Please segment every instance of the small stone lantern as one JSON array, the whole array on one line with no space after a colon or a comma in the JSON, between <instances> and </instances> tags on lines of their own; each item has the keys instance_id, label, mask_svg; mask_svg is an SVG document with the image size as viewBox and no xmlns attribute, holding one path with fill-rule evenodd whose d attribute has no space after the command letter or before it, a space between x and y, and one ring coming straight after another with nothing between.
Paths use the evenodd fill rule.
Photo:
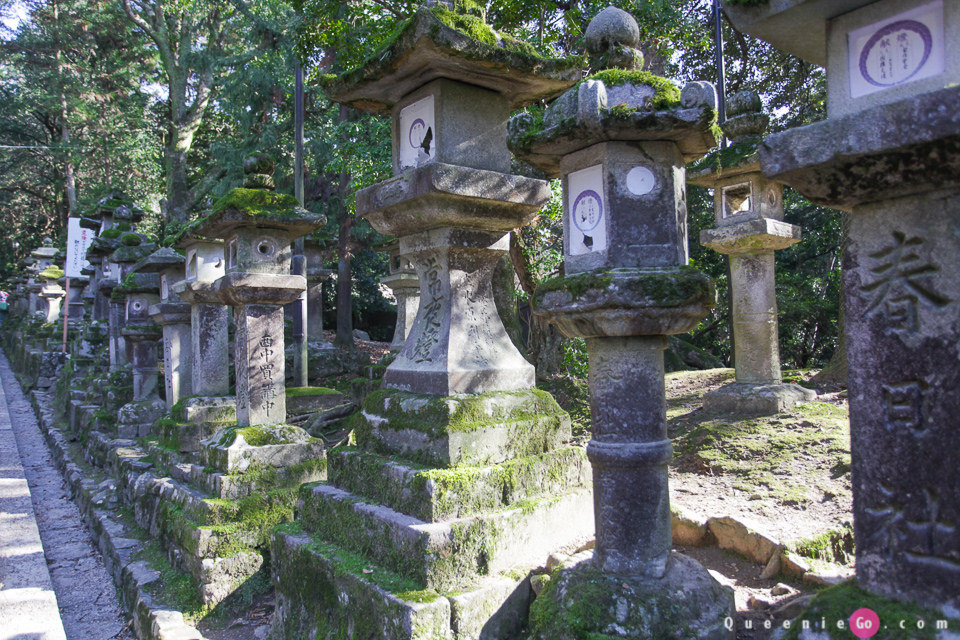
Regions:
<instances>
[{"instance_id":1,"label":"small stone lantern","mask_svg":"<svg viewBox=\"0 0 960 640\"><path fill-rule=\"evenodd\" d=\"M178 282L168 282L171 292L190 305L191 328L190 353L192 360L188 365L191 371L191 394L203 397L221 398L229 396L228 309L213 292L213 283L225 273L223 241L196 234L196 225L192 225L180 238L176 246L185 253L185 278Z\"/></svg>"},{"instance_id":2,"label":"small stone lantern","mask_svg":"<svg viewBox=\"0 0 960 640\"><path fill-rule=\"evenodd\" d=\"M136 266L137 273L159 273L160 299L151 305L148 311L151 319L162 328L165 387L165 401L168 410L182 398L192 393L191 375L192 357L190 324L191 314L190 305L182 301L171 287L171 283L183 280L185 258L171 248L163 247L141 260Z\"/></svg>"},{"instance_id":3,"label":"small stone lantern","mask_svg":"<svg viewBox=\"0 0 960 640\"><path fill-rule=\"evenodd\" d=\"M234 307L237 423L242 426L283 424L286 420L283 305L297 299L306 286L306 277L290 274L293 240L315 230L325 222L325 216L305 211L294 197L272 192L274 161L264 154L254 154L244 160L245 187L233 190L216 203L212 214L204 219L196 233L224 239L226 252L226 273L214 283L214 290L221 301Z\"/></svg>"},{"instance_id":4,"label":"small stone lantern","mask_svg":"<svg viewBox=\"0 0 960 640\"><path fill-rule=\"evenodd\" d=\"M723 153L736 159L720 166L721 152L715 152L688 175L688 182L714 189L716 228L701 231L700 241L703 245L729 256L735 353L736 382L705 394L703 407L713 411L770 414L791 408L797 401L814 401L817 393L794 384L782 384L778 342L778 325L774 267L774 251L786 248L800 241L801 232L799 227L783 222L784 213L782 185L762 176L756 148L770 118L762 112L759 96L753 92L741 92L727 99L728 120L721 126L734 145Z\"/></svg>"},{"instance_id":5,"label":"small stone lantern","mask_svg":"<svg viewBox=\"0 0 960 640\"><path fill-rule=\"evenodd\" d=\"M408 256L401 256L399 252L399 243L393 242L387 248L389 255L389 274L380 279L383 285L390 288L396 300L397 310L397 318L394 335L390 347L390 353L397 353L402 349L411 328L415 320L419 308L420 290L419 280L415 270Z\"/></svg>"},{"instance_id":6,"label":"small stone lantern","mask_svg":"<svg viewBox=\"0 0 960 640\"><path fill-rule=\"evenodd\" d=\"M685 638L716 639L732 637L723 624L734 611L733 596L693 559L671 551L671 523L667 465L673 454L666 423L664 355L669 335L691 331L715 304L715 291L707 276L688 266L684 162L705 155L716 143L712 128L716 112L716 93L708 83L690 83L681 92L667 80L640 71L639 28L631 14L610 6L593 18L585 33L593 67L618 66L596 72L550 104L539 122L526 113L510 121L508 142L517 157L563 181L564 276L540 284L532 300L533 311L551 321L565 336L586 338L589 357L589 384L593 434L586 451L593 470L596 547L593 556L553 576L559 583L534 604L564 610L588 592L595 612L588 631L605 635L616 629L616 637L672 637L683 624ZM538 640L565 640L580 636L562 616L536 621L530 635Z\"/></svg>"},{"instance_id":7,"label":"small stone lantern","mask_svg":"<svg viewBox=\"0 0 960 640\"><path fill-rule=\"evenodd\" d=\"M325 343L323 336L323 303L322 286L325 281L329 280L332 275L332 270L323 267L323 256L317 244L307 239L305 243L305 249L308 287L307 292L308 314L308 341L316 343ZM326 342L325 347L333 346Z\"/></svg>"}]
</instances>

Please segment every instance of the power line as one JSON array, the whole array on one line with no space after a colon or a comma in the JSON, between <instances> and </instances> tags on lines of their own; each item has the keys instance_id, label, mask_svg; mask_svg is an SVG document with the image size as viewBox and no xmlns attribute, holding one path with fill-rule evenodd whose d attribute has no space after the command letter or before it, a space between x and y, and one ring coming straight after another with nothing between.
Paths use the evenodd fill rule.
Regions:
<instances>
[{"instance_id":1,"label":"power line","mask_svg":"<svg viewBox=\"0 0 960 640\"><path fill-rule=\"evenodd\" d=\"M98 150L111 149L131 149L142 148L147 145L113 146L92 145L90 146L55 146L33 145L0 145L0 149L35 149L58 150L83 150L94 149Z\"/></svg>"}]
</instances>

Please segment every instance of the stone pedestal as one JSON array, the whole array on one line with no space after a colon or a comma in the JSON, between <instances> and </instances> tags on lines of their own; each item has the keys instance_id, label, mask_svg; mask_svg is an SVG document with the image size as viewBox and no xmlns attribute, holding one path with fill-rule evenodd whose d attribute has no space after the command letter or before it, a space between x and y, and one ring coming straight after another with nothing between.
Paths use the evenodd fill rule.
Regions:
<instances>
[{"instance_id":1,"label":"stone pedestal","mask_svg":"<svg viewBox=\"0 0 960 640\"><path fill-rule=\"evenodd\" d=\"M960 109L960 54L955 35L960 32L960 5L954 0L941 3L857 1L836 5L811 1L773 4L747 11L729 6L726 10L741 28L783 48L796 46L796 24L813 25L801 55L821 64L826 53L829 119L768 137L759 148L764 175L790 185L815 202L850 211L849 243L843 258L857 575L858 584L876 594L938 608L952 617L960 610L960 477L960 436L955 417L960 409L960 272L955 267L960 251L960 123L955 115ZM897 43L896 66L880 66L891 43Z\"/></svg>"},{"instance_id":2,"label":"stone pedestal","mask_svg":"<svg viewBox=\"0 0 960 640\"><path fill-rule=\"evenodd\" d=\"M70 279L70 287L61 311L61 316L73 325L77 325L83 322L85 316L86 310L85 298L86 290L89 285L89 277L84 276L76 277ZM58 282L61 286L65 285L65 278L61 278Z\"/></svg>"},{"instance_id":3,"label":"stone pedestal","mask_svg":"<svg viewBox=\"0 0 960 640\"><path fill-rule=\"evenodd\" d=\"M728 120L721 126L738 151L737 159L721 162L721 151L714 152L695 167L688 177L690 183L713 188L717 228L702 230L700 238L701 244L729 256L731 299L735 352L736 382L704 395L704 407L711 411L757 414L770 414L788 409L799 401L813 401L816 393L797 385L783 385L779 358L777 306L775 284L774 251L787 248L800 241L800 228L782 221L784 214L782 185L762 176L756 149L769 120L756 93L747 91L736 94L727 99Z\"/></svg>"},{"instance_id":4,"label":"stone pedestal","mask_svg":"<svg viewBox=\"0 0 960 640\"><path fill-rule=\"evenodd\" d=\"M564 336L587 338L593 434L586 451L593 470L596 546L593 555L553 575L550 587L541 593L531 609L531 638L554 640L600 635L613 638L660 637L733 638L722 623L734 613L733 596L693 560L671 553L671 525L667 465L674 452L667 436L663 354L670 334L691 331L715 304L715 290L706 276L687 266L684 160L706 153L715 142L710 130L716 98L711 86L698 82L670 95L649 83L649 74L635 72L642 64L637 23L628 13L609 6L586 28L587 45L596 65L615 64L622 70L599 72L549 105L538 128L527 115L510 122L510 147L522 159L564 181L564 276L541 284L532 299L532 310L552 322ZM585 606L593 612L588 618L576 614Z\"/></svg>"}]
</instances>

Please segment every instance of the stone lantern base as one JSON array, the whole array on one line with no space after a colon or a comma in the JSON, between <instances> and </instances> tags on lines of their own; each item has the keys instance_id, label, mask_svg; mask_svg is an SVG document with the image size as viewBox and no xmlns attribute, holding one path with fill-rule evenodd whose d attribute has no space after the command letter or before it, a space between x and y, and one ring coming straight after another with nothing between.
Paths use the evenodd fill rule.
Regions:
<instances>
[{"instance_id":1,"label":"stone lantern base","mask_svg":"<svg viewBox=\"0 0 960 640\"><path fill-rule=\"evenodd\" d=\"M672 553L667 564L666 574L660 579L628 577L605 573L594 565L592 552L574 557L574 564L556 570L530 608L531 640L573 640L584 637L669 639L728 640L734 637L734 632L725 626L725 621L735 610L733 590L718 583L698 562L678 553Z\"/></svg>"},{"instance_id":2,"label":"stone lantern base","mask_svg":"<svg viewBox=\"0 0 960 640\"><path fill-rule=\"evenodd\" d=\"M332 637L334 631L353 637L411 640L418 638L513 638L522 630L533 595L527 575L553 552L574 552L594 536L590 466L582 449L563 445L570 437L570 420L549 395L535 390L462 395L443 397L386 389L368 395L356 433L361 449L339 448L328 458L328 483L301 487L298 522L274 530L271 553L277 587L274 633L288 637L323 629L316 637Z\"/></svg>"},{"instance_id":3,"label":"stone lantern base","mask_svg":"<svg viewBox=\"0 0 960 640\"><path fill-rule=\"evenodd\" d=\"M817 397L816 392L794 384L758 384L732 383L705 394L703 400L706 411L722 413L738 413L760 415L769 415L788 410L800 402L814 402Z\"/></svg>"}]
</instances>

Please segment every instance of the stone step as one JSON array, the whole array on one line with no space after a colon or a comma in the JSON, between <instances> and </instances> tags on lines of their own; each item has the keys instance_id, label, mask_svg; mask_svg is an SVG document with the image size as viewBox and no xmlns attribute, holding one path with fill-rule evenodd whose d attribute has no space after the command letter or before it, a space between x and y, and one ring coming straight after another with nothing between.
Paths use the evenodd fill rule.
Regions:
<instances>
[{"instance_id":1,"label":"stone step","mask_svg":"<svg viewBox=\"0 0 960 640\"><path fill-rule=\"evenodd\" d=\"M253 468L279 468L291 466L325 457L325 447L322 441L312 437L301 428L289 425L271 425L267 426L246 427L236 426L224 429L200 444L200 459L202 464L227 474L241 473Z\"/></svg>"},{"instance_id":2,"label":"stone step","mask_svg":"<svg viewBox=\"0 0 960 640\"><path fill-rule=\"evenodd\" d=\"M355 431L356 441L362 448L399 456L429 465L446 467L496 464L516 458L541 454L563 446L571 440L571 420L550 395L537 389L508 392L492 392L445 397L412 393L395 389L381 389L366 396Z\"/></svg>"},{"instance_id":3,"label":"stone step","mask_svg":"<svg viewBox=\"0 0 960 640\"><path fill-rule=\"evenodd\" d=\"M546 495L558 495L574 489L590 486L592 475L583 447L563 447L544 454L511 460L497 465L485 466L464 466L451 469L426 467L349 447L332 449L328 455L328 480L332 485L402 513L427 522L445 521L509 507L519 502Z\"/></svg>"},{"instance_id":4,"label":"stone step","mask_svg":"<svg viewBox=\"0 0 960 640\"><path fill-rule=\"evenodd\" d=\"M303 637L315 630L318 637L346 637L370 640L410 640L428 638L432 640L482 640L519 637L527 618L532 594L527 576L521 572L517 577L493 576L482 579L476 587L456 594L441 594L433 590L418 590L403 577L345 549L304 532L295 524L281 526L273 532L271 558L277 601L273 628L283 637Z\"/></svg>"},{"instance_id":5,"label":"stone step","mask_svg":"<svg viewBox=\"0 0 960 640\"><path fill-rule=\"evenodd\" d=\"M287 387L285 397L287 413L291 415L296 414L311 413L326 410L342 404L346 401L345 395L335 390L323 387Z\"/></svg>"},{"instance_id":6,"label":"stone step","mask_svg":"<svg viewBox=\"0 0 960 640\"><path fill-rule=\"evenodd\" d=\"M221 430L236 424L235 422L216 422L212 421L194 422L179 421L167 418L162 418L155 423L153 427L155 434L159 436L161 443L166 447L184 453L190 453L199 451L201 441L206 440Z\"/></svg>"},{"instance_id":7,"label":"stone step","mask_svg":"<svg viewBox=\"0 0 960 640\"><path fill-rule=\"evenodd\" d=\"M322 539L345 547L415 581L423 587L444 590L462 588L475 582L479 576L498 573L520 566L536 566L544 563L549 554L558 550L579 547L593 536L592 489L579 489L559 496L529 500L512 508L447 522L429 523L403 514L381 505L365 502L355 495L328 484L312 484L300 488L299 521L306 531L317 534Z\"/></svg>"}]
</instances>

